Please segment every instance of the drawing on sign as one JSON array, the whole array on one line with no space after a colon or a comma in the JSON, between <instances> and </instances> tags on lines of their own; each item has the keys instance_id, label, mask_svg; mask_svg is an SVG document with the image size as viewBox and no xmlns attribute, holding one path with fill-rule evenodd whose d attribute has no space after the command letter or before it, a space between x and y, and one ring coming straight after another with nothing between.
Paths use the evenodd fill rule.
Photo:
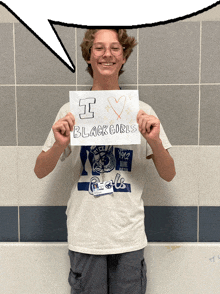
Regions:
<instances>
[{"instance_id":1,"label":"drawing on sign","mask_svg":"<svg viewBox=\"0 0 220 294\"><path fill-rule=\"evenodd\" d=\"M121 115L125 107L126 99L126 97L125 96L121 96L118 100L114 97L110 97L109 96L108 101L111 107L117 116L117 120L119 117L121 120Z\"/></svg>"},{"instance_id":2,"label":"drawing on sign","mask_svg":"<svg viewBox=\"0 0 220 294\"><path fill-rule=\"evenodd\" d=\"M84 106L84 113L79 114L80 119L89 119L94 118L94 112L91 112L91 104L95 104L96 103L96 99L91 97L83 99L81 99L79 101L79 106Z\"/></svg>"},{"instance_id":3,"label":"drawing on sign","mask_svg":"<svg viewBox=\"0 0 220 294\"><path fill-rule=\"evenodd\" d=\"M136 121L136 117L139 109L139 99L138 90L104 90L102 91L70 91L70 108L76 120L76 123L71 134L71 145L116 145L140 144L140 133L138 129L138 125Z\"/></svg>"}]
</instances>

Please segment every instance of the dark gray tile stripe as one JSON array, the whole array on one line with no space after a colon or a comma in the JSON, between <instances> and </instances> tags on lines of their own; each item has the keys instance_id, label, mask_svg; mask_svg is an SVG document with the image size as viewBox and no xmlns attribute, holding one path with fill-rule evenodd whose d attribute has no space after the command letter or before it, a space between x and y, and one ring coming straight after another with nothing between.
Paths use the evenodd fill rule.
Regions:
<instances>
[{"instance_id":1,"label":"dark gray tile stripe","mask_svg":"<svg viewBox=\"0 0 220 294\"><path fill-rule=\"evenodd\" d=\"M151 206L149 207L145 207L145 227L147 236L149 242L197 242L197 207L155 206ZM66 215L66 206L24 206L19 208L20 214L20 242L67 242ZM220 242L220 207L199 207L199 227L200 232L199 242ZM0 207L0 242L18 242L18 207Z\"/></svg>"},{"instance_id":2,"label":"dark gray tile stripe","mask_svg":"<svg viewBox=\"0 0 220 294\"><path fill-rule=\"evenodd\" d=\"M163 206L164 207L157 206L145 207L145 228L149 243L150 242L197 242L197 207L185 207Z\"/></svg>"},{"instance_id":3,"label":"dark gray tile stripe","mask_svg":"<svg viewBox=\"0 0 220 294\"><path fill-rule=\"evenodd\" d=\"M20 241L23 242L63 242L67 241L66 216L65 212L66 210L66 206L54 206L30 207L26 206L24 207L20 207Z\"/></svg>"},{"instance_id":4,"label":"dark gray tile stripe","mask_svg":"<svg viewBox=\"0 0 220 294\"><path fill-rule=\"evenodd\" d=\"M3 206L5 207L0 207L0 241L3 242L18 242L18 207L16 206L9 206L11 207Z\"/></svg>"},{"instance_id":5,"label":"dark gray tile stripe","mask_svg":"<svg viewBox=\"0 0 220 294\"><path fill-rule=\"evenodd\" d=\"M220 242L220 207L211 207L207 206L209 207L200 207L199 210L199 223L200 237L199 241L202 242Z\"/></svg>"}]
</instances>

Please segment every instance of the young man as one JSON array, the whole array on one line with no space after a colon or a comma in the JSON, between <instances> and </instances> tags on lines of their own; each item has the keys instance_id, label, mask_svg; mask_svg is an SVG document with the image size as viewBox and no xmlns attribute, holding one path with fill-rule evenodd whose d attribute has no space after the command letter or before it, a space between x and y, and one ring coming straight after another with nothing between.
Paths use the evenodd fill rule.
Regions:
<instances>
[{"instance_id":1,"label":"young man","mask_svg":"<svg viewBox=\"0 0 220 294\"><path fill-rule=\"evenodd\" d=\"M38 177L42 178L49 174L55 167L60 157L62 161L71 154L73 162L75 183L67 207L68 244L71 267L69 277L69 282L71 286L71 293L100 294L143 294L146 290L146 266L144 258L144 249L147 244L144 225L144 205L141 197L147 173L146 166L146 158L152 158L159 175L166 181L171 181L175 175L174 161L167 150L171 146L155 113L150 106L140 101L140 110L137 116L137 122L142 136L140 145L110 146L69 146L70 140L70 134L75 124L75 119L69 108L69 103L65 104L60 110L50 133L41 152L36 161L35 172ZM93 85L91 90L119 90L118 77L122 72L122 68L135 45L135 39L127 36L126 30L88 30L81 45L83 56L87 62L89 72L93 78ZM114 182L114 193L99 197L95 197L91 187L91 183L110 181Z\"/></svg>"}]
</instances>

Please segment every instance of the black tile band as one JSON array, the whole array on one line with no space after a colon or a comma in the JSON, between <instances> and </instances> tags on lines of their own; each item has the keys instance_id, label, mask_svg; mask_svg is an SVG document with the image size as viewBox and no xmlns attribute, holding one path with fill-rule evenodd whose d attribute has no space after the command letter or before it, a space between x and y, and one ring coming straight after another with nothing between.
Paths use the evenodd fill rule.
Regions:
<instances>
[{"instance_id":1,"label":"black tile band","mask_svg":"<svg viewBox=\"0 0 220 294\"><path fill-rule=\"evenodd\" d=\"M149 242L197 242L197 207L184 206L145 206L145 228L147 236ZM19 206L20 222L20 242L67 242L66 215L66 206ZM220 242L220 207L204 207L199 207L199 242ZM18 242L18 207L10 206L6 207L2 206L0 209L0 242Z\"/></svg>"}]
</instances>

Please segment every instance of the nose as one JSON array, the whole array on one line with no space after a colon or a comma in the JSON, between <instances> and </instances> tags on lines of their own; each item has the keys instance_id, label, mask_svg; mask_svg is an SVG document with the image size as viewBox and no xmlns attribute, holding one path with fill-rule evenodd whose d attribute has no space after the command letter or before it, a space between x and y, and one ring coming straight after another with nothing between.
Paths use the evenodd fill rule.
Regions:
<instances>
[{"instance_id":1,"label":"nose","mask_svg":"<svg viewBox=\"0 0 220 294\"><path fill-rule=\"evenodd\" d=\"M112 53L110 48L105 48L105 51L103 56L112 56Z\"/></svg>"}]
</instances>

